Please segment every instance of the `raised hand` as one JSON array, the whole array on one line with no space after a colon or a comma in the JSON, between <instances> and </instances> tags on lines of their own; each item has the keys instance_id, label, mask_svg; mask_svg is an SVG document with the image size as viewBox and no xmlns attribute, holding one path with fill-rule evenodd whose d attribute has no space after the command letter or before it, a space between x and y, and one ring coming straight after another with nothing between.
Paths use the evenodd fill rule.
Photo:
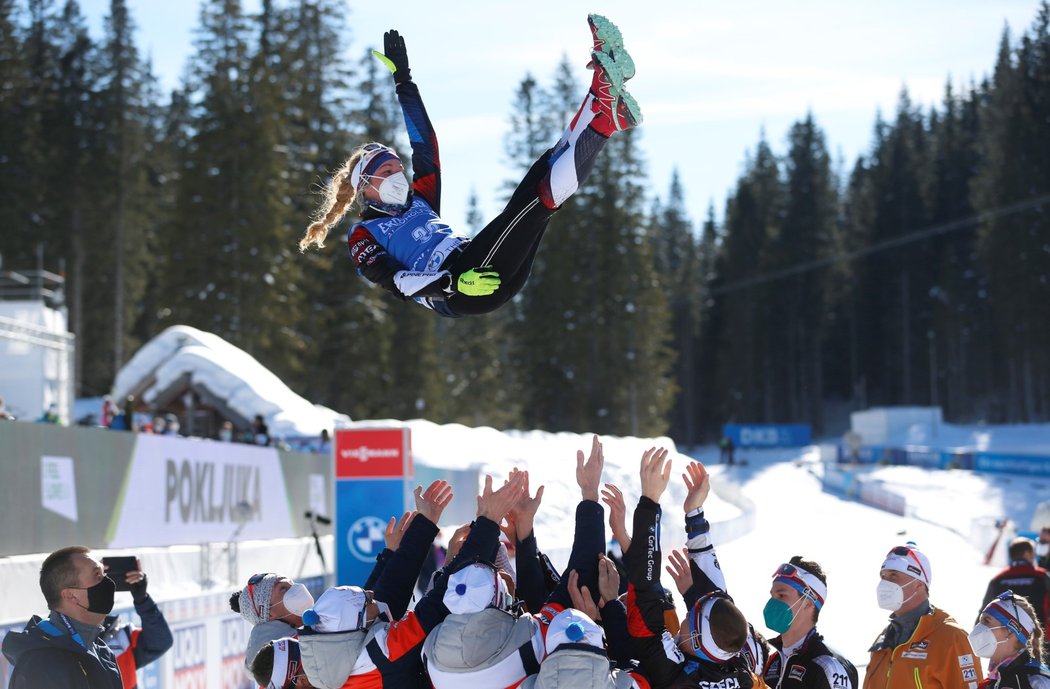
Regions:
<instances>
[{"instance_id":1,"label":"raised hand","mask_svg":"<svg viewBox=\"0 0 1050 689\"><path fill-rule=\"evenodd\" d=\"M667 460L668 450L653 447L643 453L640 472L642 488L642 495L657 503L668 485L672 462Z\"/></svg>"},{"instance_id":2,"label":"raised hand","mask_svg":"<svg viewBox=\"0 0 1050 689\"><path fill-rule=\"evenodd\" d=\"M693 583L692 575L686 549L670 551L666 570L672 577L680 594L684 595Z\"/></svg>"},{"instance_id":3,"label":"raised hand","mask_svg":"<svg viewBox=\"0 0 1050 689\"><path fill-rule=\"evenodd\" d=\"M493 491L492 486L493 481L491 475L485 476L485 483L482 494L478 496L478 507L477 516L485 517L499 524L520 498L524 484L523 472L512 473L509 480L499 490Z\"/></svg>"},{"instance_id":4,"label":"raised hand","mask_svg":"<svg viewBox=\"0 0 1050 689\"><path fill-rule=\"evenodd\" d=\"M686 513L702 507L711 490L709 473L701 462L691 462L687 467L687 472L682 476L688 491L683 506Z\"/></svg>"},{"instance_id":5,"label":"raised hand","mask_svg":"<svg viewBox=\"0 0 1050 689\"><path fill-rule=\"evenodd\" d=\"M602 500L609 508L609 525L613 536L620 545L623 553L627 552L631 543L631 537L626 528L626 505L621 491L614 484L606 483L602 493Z\"/></svg>"},{"instance_id":6,"label":"raised hand","mask_svg":"<svg viewBox=\"0 0 1050 689\"><path fill-rule=\"evenodd\" d=\"M581 490L583 500L592 500L597 502L599 498L599 487L604 464L603 448L596 434L592 438L592 444L590 453L586 460L582 451L577 451L577 459L576 478Z\"/></svg>"},{"instance_id":7,"label":"raised hand","mask_svg":"<svg viewBox=\"0 0 1050 689\"><path fill-rule=\"evenodd\" d=\"M584 613L589 617L596 622L600 621L600 617L598 608L595 604L590 592L586 586L578 587L578 574L575 570L571 570L568 575L567 588L572 603L572 607Z\"/></svg>"},{"instance_id":8,"label":"raised hand","mask_svg":"<svg viewBox=\"0 0 1050 689\"><path fill-rule=\"evenodd\" d=\"M432 523L437 524L444 510L451 501L453 497L451 486L444 480L434 481L424 492L422 486L417 486L414 492L416 512L429 519Z\"/></svg>"},{"instance_id":9,"label":"raised hand","mask_svg":"<svg viewBox=\"0 0 1050 689\"><path fill-rule=\"evenodd\" d=\"M604 555L600 554L598 566L598 586L600 597L600 602L603 607L606 602L616 599L619 594L620 580L620 576L615 564L611 559Z\"/></svg>"},{"instance_id":10,"label":"raised hand","mask_svg":"<svg viewBox=\"0 0 1050 689\"><path fill-rule=\"evenodd\" d=\"M523 471L523 489L520 497L511 510L508 516L508 522L512 522L515 527L517 540L527 538L533 529L534 519L543 498L544 486L539 486L536 490L535 495L530 496L529 472Z\"/></svg>"},{"instance_id":11,"label":"raised hand","mask_svg":"<svg viewBox=\"0 0 1050 689\"><path fill-rule=\"evenodd\" d=\"M388 549L396 551L408 527L416 513L410 511L404 513L399 521L395 517L391 517L387 525L384 536L385 544Z\"/></svg>"},{"instance_id":12,"label":"raised hand","mask_svg":"<svg viewBox=\"0 0 1050 689\"><path fill-rule=\"evenodd\" d=\"M446 562L450 562L458 553L470 532L472 524L468 523L458 528L452 535L449 540L446 550Z\"/></svg>"}]
</instances>

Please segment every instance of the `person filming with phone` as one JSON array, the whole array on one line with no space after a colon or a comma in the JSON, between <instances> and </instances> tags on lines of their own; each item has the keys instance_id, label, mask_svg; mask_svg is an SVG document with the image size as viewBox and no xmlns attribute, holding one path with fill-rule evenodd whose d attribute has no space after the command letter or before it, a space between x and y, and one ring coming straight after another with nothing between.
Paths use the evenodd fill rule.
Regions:
<instances>
[{"instance_id":1,"label":"person filming with phone","mask_svg":"<svg viewBox=\"0 0 1050 689\"><path fill-rule=\"evenodd\" d=\"M161 610L147 592L147 578L137 557L103 557L102 562L106 573L115 583L116 591L130 591L136 612L141 620L141 628L131 624L121 624L121 619L116 615L108 615L103 622L104 631L102 637L114 655L121 674L123 689L138 689L137 671L160 657L173 646L173 635Z\"/></svg>"},{"instance_id":2,"label":"person filming with phone","mask_svg":"<svg viewBox=\"0 0 1050 689\"><path fill-rule=\"evenodd\" d=\"M9 689L119 689L136 686L135 668L156 659L173 645L172 635L160 611L146 592L146 579L136 558L98 559L88 547L77 545L58 549L45 559L40 570L40 587L50 612L46 620L34 615L23 631L8 633L3 640L3 653L14 666L9 682ZM130 644L121 650L129 655L130 660L121 660L123 653L111 650L104 637L111 622L115 593L119 589L131 591L135 606L143 622L143 629L131 628L128 633ZM107 568L107 559L114 565Z\"/></svg>"}]
</instances>

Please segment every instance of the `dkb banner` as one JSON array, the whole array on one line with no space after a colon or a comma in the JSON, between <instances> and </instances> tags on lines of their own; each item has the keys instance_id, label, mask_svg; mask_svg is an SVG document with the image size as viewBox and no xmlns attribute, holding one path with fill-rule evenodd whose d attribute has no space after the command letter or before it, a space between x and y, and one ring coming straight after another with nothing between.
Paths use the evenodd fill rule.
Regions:
<instances>
[{"instance_id":1,"label":"dkb banner","mask_svg":"<svg viewBox=\"0 0 1050 689\"><path fill-rule=\"evenodd\" d=\"M723 434L732 440L736 447L745 448L769 448L802 447L811 444L811 432L809 424L726 424L723 428Z\"/></svg>"},{"instance_id":2,"label":"dkb banner","mask_svg":"<svg viewBox=\"0 0 1050 689\"><path fill-rule=\"evenodd\" d=\"M413 475L410 428L364 428L336 430L333 451L335 483L335 585L362 585L375 564L376 557L383 549L385 528L391 516L401 516L409 504Z\"/></svg>"}]
</instances>

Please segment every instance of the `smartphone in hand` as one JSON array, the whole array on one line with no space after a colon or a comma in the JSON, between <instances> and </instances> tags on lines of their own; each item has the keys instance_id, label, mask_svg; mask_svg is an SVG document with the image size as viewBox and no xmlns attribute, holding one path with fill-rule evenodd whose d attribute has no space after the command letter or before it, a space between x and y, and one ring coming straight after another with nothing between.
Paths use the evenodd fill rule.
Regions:
<instances>
[{"instance_id":1,"label":"smartphone in hand","mask_svg":"<svg viewBox=\"0 0 1050 689\"><path fill-rule=\"evenodd\" d=\"M130 586L126 580L126 573L138 570L137 559L135 556L115 556L111 557L102 557L102 563L105 569L105 573L115 582L117 591L130 591Z\"/></svg>"}]
</instances>

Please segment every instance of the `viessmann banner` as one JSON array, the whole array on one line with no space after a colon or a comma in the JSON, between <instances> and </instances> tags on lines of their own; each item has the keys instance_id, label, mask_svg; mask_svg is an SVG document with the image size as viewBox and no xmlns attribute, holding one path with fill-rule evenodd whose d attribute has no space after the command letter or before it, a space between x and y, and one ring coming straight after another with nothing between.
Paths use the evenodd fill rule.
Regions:
<instances>
[{"instance_id":1,"label":"viessmann banner","mask_svg":"<svg viewBox=\"0 0 1050 689\"><path fill-rule=\"evenodd\" d=\"M122 492L118 500L108 541L113 548L196 543L228 540L239 528L238 539L295 537L279 455L276 449L249 445L212 442L188 443L184 440L166 436L142 435L138 439Z\"/></svg>"}]
</instances>

